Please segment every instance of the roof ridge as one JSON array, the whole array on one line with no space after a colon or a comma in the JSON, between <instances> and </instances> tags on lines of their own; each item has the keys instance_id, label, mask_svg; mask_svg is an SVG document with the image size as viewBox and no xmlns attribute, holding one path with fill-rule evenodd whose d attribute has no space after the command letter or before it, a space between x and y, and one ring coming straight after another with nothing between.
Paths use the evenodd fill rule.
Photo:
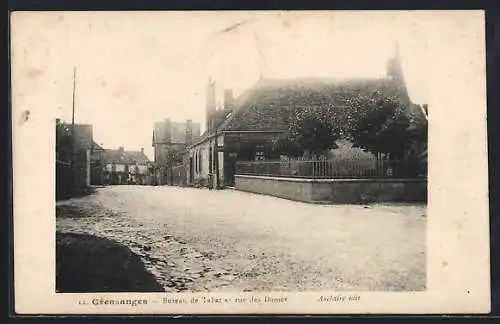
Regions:
<instances>
[{"instance_id":1,"label":"roof ridge","mask_svg":"<svg viewBox=\"0 0 500 324\"><path fill-rule=\"evenodd\" d=\"M265 84L266 82L281 81L293 82L300 81L357 81L361 81L365 80L369 81L373 80L373 81L377 80L378 81L386 79L389 80L391 79L386 76L367 76L363 77L305 77L283 78L270 78L262 79L259 83Z\"/></svg>"}]
</instances>

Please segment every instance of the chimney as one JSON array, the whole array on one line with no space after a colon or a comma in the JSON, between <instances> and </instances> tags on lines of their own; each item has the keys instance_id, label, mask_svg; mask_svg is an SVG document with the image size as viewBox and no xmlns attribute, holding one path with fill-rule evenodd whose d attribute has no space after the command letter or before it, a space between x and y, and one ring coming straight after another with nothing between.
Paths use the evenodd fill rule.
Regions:
<instances>
[{"instance_id":1,"label":"chimney","mask_svg":"<svg viewBox=\"0 0 500 324\"><path fill-rule=\"evenodd\" d=\"M233 90L231 89L227 89L225 90L224 91L224 109L227 109L232 110L234 107L234 101Z\"/></svg>"},{"instance_id":2,"label":"chimney","mask_svg":"<svg viewBox=\"0 0 500 324\"><path fill-rule=\"evenodd\" d=\"M144 148L141 148L140 152L141 150L141 154L144 154Z\"/></svg>"},{"instance_id":3,"label":"chimney","mask_svg":"<svg viewBox=\"0 0 500 324\"><path fill-rule=\"evenodd\" d=\"M167 143L170 143L171 141L171 136L172 132L171 127L171 122L169 118L165 120L165 129L164 138L161 140L164 141Z\"/></svg>"},{"instance_id":4,"label":"chimney","mask_svg":"<svg viewBox=\"0 0 500 324\"><path fill-rule=\"evenodd\" d=\"M119 152L122 153L124 152L124 147L120 146L119 148Z\"/></svg>"},{"instance_id":5,"label":"chimney","mask_svg":"<svg viewBox=\"0 0 500 324\"><path fill-rule=\"evenodd\" d=\"M387 63L387 76L392 79L397 81L403 84L405 83L402 67L402 61L398 43L396 41L395 48L395 52L392 58L389 59Z\"/></svg>"},{"instance_id":6,"label":"chimney","mask_svg":"<svg viewBox=\"0 0 500 324\"><path fill-rule=\"evenodd\" d=\"M216 111L216 103L215 88L215 84L210 77L207 87L206 92L206 123L207 131L211 133L211 121L213 113Z\"/></svg>"},{"instance_id":7,"label":"chimney","mask_svg":"<svg viewBox=\"0 0 500 324\"><path fill-rule=\"evenodd\" d=\"M187 120L186 121L186 132L185 137L186 135L185 141L186 145L190 145L192 144L193 134L193 128L192 121L193 120L189 119Z\"/></svg>"}]
</instances>

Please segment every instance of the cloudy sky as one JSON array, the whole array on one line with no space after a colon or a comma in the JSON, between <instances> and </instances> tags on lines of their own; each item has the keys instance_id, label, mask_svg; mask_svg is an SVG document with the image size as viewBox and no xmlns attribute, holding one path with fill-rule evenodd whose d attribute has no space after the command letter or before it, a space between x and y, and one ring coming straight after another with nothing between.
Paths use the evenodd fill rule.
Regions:
<instances>
[{"instance_id":1,"label":"cloudy sky","mask_svg":"<svg viewBox=\"0 0 500 324\"><path fill-rule=\"evenodd\" d=\"M381 77L385 75L386 61L394 54L395 44L399 44L403 67L411 99L415 102L432 104L438 80L433 77L451 55L457 56L464 52L449 37L462 33L467 36L467 24L458 13L442 12L297 12L293 13L265 12L190 12L63 12L20 14L12 19L13 79L17 85L15 104L44 106L43 114L71 121L73 70L77 67L76 108L76 123L93 123L95 141L110 149L120 146L133 150L143 148L152 157L151 137L153 122L168 118L175 120L191 119L204 125L205 88L209 75L214 79L219 90L230 87L237 95L257 81L261 75L265 78L318 77Z\"/></svg>"}]
</instances>

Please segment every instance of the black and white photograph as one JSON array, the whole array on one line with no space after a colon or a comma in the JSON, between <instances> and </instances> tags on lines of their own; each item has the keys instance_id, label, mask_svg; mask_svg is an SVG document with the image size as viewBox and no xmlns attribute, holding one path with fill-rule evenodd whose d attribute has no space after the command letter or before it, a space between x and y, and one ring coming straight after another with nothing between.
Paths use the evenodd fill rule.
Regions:
<instances>
[{"instance_id":1,"label":"black and white photograph","mask_svg":"<svg viewBox=\"0 0 500 324\"><path fill-rule=\"evenodd\" d=\"M43 118L26 108L14 122L20 128L39 117L52 124L44 133L51 137L52 218L53 256L53 293L60 295L75 293L163 293L160 302L167 306L191 302L184 294L206 293L203 303L214 303L226 293L258 294L259 302L277 305L287 303L287 293L318 293L315 298L326 304L361 299L357 292L427 293L429 286L429 210L432 159L428 159L429 137L434 110L440 108L431 79L436 70L432 49L445 39L448 29L439 30L408 13L277 12L94 12L40 14L18 37L24 49L18 52L17 63L30 62L18 75L23 75L23 88L37 92L47 110ZM104 306L127 302L114 297L95 297L78 302ZM453 261L439 260L442 269ZM257 295L244 295L254 301Z\"/></svg>"}]
</instances>

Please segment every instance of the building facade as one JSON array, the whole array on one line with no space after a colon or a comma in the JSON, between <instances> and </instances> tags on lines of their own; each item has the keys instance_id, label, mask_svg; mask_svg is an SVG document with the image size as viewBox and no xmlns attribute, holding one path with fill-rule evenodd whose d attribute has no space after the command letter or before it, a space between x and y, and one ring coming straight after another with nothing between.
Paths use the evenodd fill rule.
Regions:
<instances>
[{"instance_id":1,"label":"building facade","mask_svg":"<svg viewBox=\"0 0 500 324\"><path fill-rule=\"evenodd\" d=\"M174 173L171 169L178 165L183 165L183 159L186 148L194 142L198 140L200 136L200 124L189 120L182 122L177 122L167 119L163 121L155 123L153 132L152 145L154 149L154 183L157 185L164 185L173 182Z\"/></svg>"},{"instance_id":2,"label":"building facade","mask_svg":"<svg viewBox=\"0 0 500 324\"><path fill-rule=\"evenodd\" d=\"M345 123L350 114L350 106L356 98L375 95L379 98L396 98L407 110L407 114L413 114L402 71L399 54L397 51L395 56L388 61L386 76L382 78L364 79L338 79L316 78L286 79L262 79L236 99L233 99L231 90L225 90L224 107L216 110L215 99L215 85L211 80L207 86L206 111L206 131L201 135L200 139L188 148L186 168L187 184L208 186L219 188L234 186L234 178L236 161L277 160L281 157L273 148L276 142L287 132L292 117L304 109L329 109L334 107L336 118L344 119L339 123ZM333 150L325 156L336 156L340 154L357 159L374 159L371 155L358 148L353 147L345 137L338 142L338 150Z\"/></svg>"},{"instance_id":3,"label":"building facade","mask_svg":"<svg viewBox=\"0 0 500 324\"><path fill-rule=\"evenodd\" d=\"M139 151L133 151L125 150L123 146L116 149L103 149L100 153L101 160L99 163L102 169L102 184L107 185L151 185L153 182L152 163L142 149Z\"/></svg>"},{"instance_id":4,"label":"building facade","mask_svg":"<svg viewBox=\"0 0 500 324\"><path fill-rule=\"evenodd\" d=\"M91 167L90 178L91 185L95 186L104 185L104 177L103 154L104 150L102 146L101 146L94 141L92 147L90 160L91 164L90 169Z\"/></svg>"},{"instance_id":5,"label":"building facade","mask_svg":"<svg viewBox=\"0 0 500 324\"><path fill-rule=\"evenodd\" d=\"M90 158L92 149L93 137L93 127L89 124L71 124L62 122L60 119L56 119L56 145L55 149L56 157L56 183L57 197L68 197L85 191L90 185Z\"/></svg>"}]
</instances>

